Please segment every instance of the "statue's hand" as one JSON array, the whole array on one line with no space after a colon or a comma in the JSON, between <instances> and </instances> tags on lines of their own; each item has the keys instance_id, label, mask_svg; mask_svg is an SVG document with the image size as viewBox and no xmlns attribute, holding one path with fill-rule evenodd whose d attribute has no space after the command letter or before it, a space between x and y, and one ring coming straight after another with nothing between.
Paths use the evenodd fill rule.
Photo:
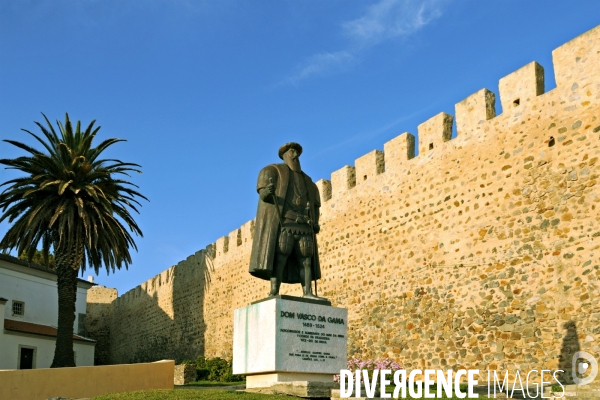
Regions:
<instances>
[{"instance_id":1,"label":"statue's hand","mask_svg":"<svg viewBox=\"0 0 600 400\"><path fill-rule=\"evenodd\" d=\"M269 195L272 195L275 191L275 186L272 182L265 187L265 189Z\"/></svg>"},{"instance_id":2,"label":"statue's hand","mask_svg":"<svg viewBox=\"0 0 600 400\"><path fill-rule=\"evenodd\" d=\"M275 188L274 184L271 183L264 187L260 192L260 199L266 202L272 202L272 196L275 192Z\"/></svg>"},{"instance_id":3,"label":"statue's hand","mask_svg":"<svg viewBox=\"0 0 600 400\"><path fill-rule=\"evenodd\" d=\"M313 226L313 230L315 234L318 234L320 231L320 225L318 224L314 224Z\"/></svg>"}]
</instances>

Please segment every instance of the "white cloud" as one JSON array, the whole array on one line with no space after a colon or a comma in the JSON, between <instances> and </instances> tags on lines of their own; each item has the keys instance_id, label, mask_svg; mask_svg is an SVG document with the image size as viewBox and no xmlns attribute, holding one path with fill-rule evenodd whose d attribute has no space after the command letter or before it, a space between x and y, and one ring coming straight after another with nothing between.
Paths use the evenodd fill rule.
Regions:
<instances>
[{"instance_id":1,"label":"white cloud","mask_svg":"<svg viewBox=\"0 0 600 400\"><path fill-rule=\"evenodd\" d=\"M442 15L441 0L383 0L378 3L368 8L367 12L361 17L343 24L344 31L353 39L364 45L371 45L387 39L403 36L411 35L435 19Z\"/></svg>"},{"instance_id":2,"label":"white cloud","mask_svg":"<svg viewBox=\"0 0 600 400\"><path fill-rule=\"evenodd\" d=\"M325 75L341 69L360 55L361 50L388 39L408 36L416 32L435 19L442 15L442 3L446 0L382 0L368 8L363 16L354 20L343 23L342 28L351 41L347 50L320 53L316 54L297 66L295 70L283 83L296 85L309 77Z\"/></svg>"},{"instance_id":3,"label":"white cloud","mask_svg":"<svg viewBox=\"0 0 600 400\"><path fill-rule=\"evenodd\" d=\"M323 75L329 73L338 68L342 67L353 59L353 55L345 50L332 53L328 52L316 54L311 57L305 62L299 65L296 70L286 81L288 83L296 84L302 80L314 75Z\"/></svg>"}]
</instances>

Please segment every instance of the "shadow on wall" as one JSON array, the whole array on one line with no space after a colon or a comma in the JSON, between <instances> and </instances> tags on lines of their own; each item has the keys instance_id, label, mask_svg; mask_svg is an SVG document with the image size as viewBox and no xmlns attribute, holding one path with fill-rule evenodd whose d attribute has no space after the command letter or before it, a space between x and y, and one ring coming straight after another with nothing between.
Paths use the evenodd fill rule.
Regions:
<instances>
[{"instance_id":1,"label":"shadow on wall","mask_svg":"<svg viewBox=\"0 0 600 400\"><path fill-rule=\"evenodd\" d=\"M569 384L573 384L572 369L572 358L575 353L581 350L578 335L576 323L572 320L565 323L563 327L566 331L564 335L561 349L561 353L559 357L559 369L563 370L561 382Z\"/></svg>"},{"instance_id":2,"label":"shadow on wall","mask_svg":"<svg viewBox=\"0 0 600 400\"><path fill-rule=\"evenodd\" d=\"M206 322L204 318L205 294L210 284L213 268L214 246L210 246L205 250L200 251L125 294L115 301L110 325L110 364L150 362L165 359L172 359L177 362L204 355Z\"/></svg>"},{"instance_id":3,"label":"shadow on wall","mask_svg":"<svg viewBox=\"0 0 600 400\"><path fill-rule=\"evenodd\" d=\"M94 365L98 366L110 364L110 356L109 352L110 342L110 327L109 323L113 309L113 304L103 299L104 301L93 302L88 299L86 309L87 318L86 319L86 331L85 336L90 337L97 341L94 354ZM116 299L116 290L112 289L105 290L108 296L108 300L112 300Z\"/></svg>"}]
</instances>

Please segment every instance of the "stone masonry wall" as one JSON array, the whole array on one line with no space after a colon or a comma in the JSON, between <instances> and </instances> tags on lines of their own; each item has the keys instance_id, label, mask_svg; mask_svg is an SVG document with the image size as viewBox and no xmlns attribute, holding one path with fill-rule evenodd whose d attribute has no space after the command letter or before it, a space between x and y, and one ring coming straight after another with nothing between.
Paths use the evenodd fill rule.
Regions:
<instances>
[{"instance_id":1,"label":"stone masonry wall","mask_svg":"<svg viewBox=\"0 0 600 400\"><path fill-rule=\"evenodd\" d=\"M319 281L319 293L331 299L334 305L349 308L349 356L376 357L389 356L404 363L407 368L441 367L491 369L565 369L573 352L584 349L600 359L600 299L598 293L600 270L600 195L598 183L600 170L600 26L552 51L557 87L544 93L544 69L535 61L501 79L498 87L503 113L495 116L495 94L484 88L455 105L457 136L451 139L453 116L442 112L418 126L419 154L415 157L415 137L407 132L384 144L383 151L374 150L318 183L322 195L321 232L318 236L324 280ZM198 355L231 357L233 310L268 294L267 282L252 278L247 271L253 227L252 220L212 245L115 300L110 317L110 362L148 361L163 358L192 358ZM299 295L300 286L284 285L282 293Z\"/></svg>"},{"instance_id":2,"label":"stone masonry wall","mask_svg":"<svg viewBox=\"0 0 600 400\"><path fill-rule=\"evenodd\" d=\"M110 364L110 357L109 353L110 345L110 325L113 308L113 302L118 298L117 290L100 286L93 286L87 291L86 318L86 336L93 337L97 342L94 354L94 365L106 365Z\"/></svg>"}]
</instances>

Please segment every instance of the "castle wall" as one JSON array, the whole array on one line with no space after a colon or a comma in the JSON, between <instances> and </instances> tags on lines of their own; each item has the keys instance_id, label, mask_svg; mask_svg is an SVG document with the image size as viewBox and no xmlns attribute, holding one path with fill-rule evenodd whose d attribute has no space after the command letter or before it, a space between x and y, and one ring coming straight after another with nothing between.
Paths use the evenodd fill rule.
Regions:
<instances>
[{"instance_id":1,"label":"castle wall","mask_svg":"<svg viewBox=\"0 0 600 400\"><path fill-rule=\"evenodd\" d=\"M93 337L97 342L94 354L94 365L105 365L110 364L110 356L109 352L110 346L110 329L113 307L113 302L118 298L117 290L100 286L92 286L87 292L86 317L85 326L86 336Z\"/></svg>"},{"instance_id":2,"label":"castle wall","mask_svg":"<svg viewBox=\"0 0 600 400\"><path fill-rule=\"evenodd\" d=\"M455 105L457 136L451 140L452 115L443 112L418 126L419 154L415 157L415 137L407 132L383 145L384 151L373 151L332 174L331 179L317 182L322 198L319 244L323 278L319 283L319 294L332 299L332 305L349 308L349 356L376 357L389 356L403 362L406 367L442 367L490 369L554 369L570 365L570 354L581 349L600 357L600 301L597 296L600 273L600 200L597 182L600 172L600 26L554 50L553 57L557 88L544 93L544 69L534 61L500 80L499 98L503 112L495 115L496 94L484 88ZM113 301L109 320L111 362L149 361L164 358L191 358L198 355L232 357L232 311L268 294L268 283L251 277L246 271L252 245L252 220L214 244ZM282 293L300 295L300 286L283 285Z\"/></svg>"}]
</instances>

